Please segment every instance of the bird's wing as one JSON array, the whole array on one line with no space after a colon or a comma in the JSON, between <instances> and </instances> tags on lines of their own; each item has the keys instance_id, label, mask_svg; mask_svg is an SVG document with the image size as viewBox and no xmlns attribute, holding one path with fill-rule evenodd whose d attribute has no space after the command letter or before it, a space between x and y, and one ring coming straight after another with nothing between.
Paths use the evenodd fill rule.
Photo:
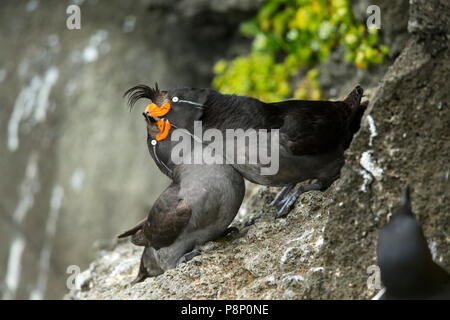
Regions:
<instances>
[{"instance_id":1,"label":"bird's wing","mask_svg":"<svg viewBox=\"0 0 450 320\"><path fill-rule=\"evenodd\" d=\"M157 249L168 246L173 243L183 230L189 221L191 216L191 210L182 199L178 198L179 185L173 183L165 190L155 202L150 211L148 218L142 221L132 228L119 235L120 239L131 235L131 240L135 245L144 246L150 246Z\"/></svg>"},{"instance_id":2,"label":"bird's wing","mask_svg":"<svg viewBox=\"0 0 450 320\"><path fill-rule=\"evenodd\" d=\"M157 249L168 246L173 243L178 236L179 236L190 220L191 214L191 210L184 200L177 198L175 203L171 202L167 208L163 206L152 209L149 221L148 229L144 230L145 234L151 236L151 243L153 248Z\"/></svg>"}]
</instances>

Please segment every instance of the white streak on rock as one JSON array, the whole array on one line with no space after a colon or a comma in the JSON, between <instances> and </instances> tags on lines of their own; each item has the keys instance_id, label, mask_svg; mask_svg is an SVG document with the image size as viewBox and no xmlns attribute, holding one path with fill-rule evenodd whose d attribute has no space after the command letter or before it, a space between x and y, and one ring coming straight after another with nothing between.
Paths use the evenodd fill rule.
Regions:
<instances>
[{"instance_id":1,"label":"white streak on rock","mask_svg":"<svg viewBox=\"0 0 450 320\"><path fill-rule=\"evenodd\" d=\"M20 225L23 221L28 211L33 207L34 201L34 195L39 189L38 174L38 170L37 157L34 153L29 159L25 172L25 176L24 180L20 186L20 200L13 215L14 222Z\"/></svg>"},{"instance_id":2,"label":"white streak on rock","mask_svg":"<svg viewBox=\"0 0 450 320\"><path fill-rule=\"evenodd\" d=\"M435 241L431 241L429 244L429 248L432 255L432 259L435 261L437 261L437 243Z\"/></svg>"},{"instance_id":3,"label":"white streak on rock","mask_svg":"<svg viewBox=\"0 0 450 320\"><path fill-rule=\"evenodd\" d=\"M11 244L10 249L8 260L5 282L7 289L2 299L13 299L17 290L20 279L21 269L21 259L23 252L25 248L25 241L24 237L20 235L16 235L13 240Z\"/></svg>"},{"instance_id":4,"label":"white streak on rock","mask_svg":"<svg viewBox=\"0 0 450 320\"><path fill-rule=\"evenodd\" d=\"M376 180L380 180L382 178L383 170L374 164L371 158L371 156L373 152L373 150L369 150L369 151L364 152L361 157L360 162L361 166L367 171L371 173L373 177L375 177Z\"/></svg>"},{"instance_id":5,"label":"white streak on rock","mask_svg":"<svg viewBox=\"0 0 450 320\"><path fill-rule=\"evenodd\" d=\"M94 61L98 60L99 54L98 50L100 45L102 44L102 42L106 40L108 36L108 32L104 30L99 30L91 37L88 46L87 46L83 49L82 56L82 60L86 63L94 62Z\"/></svg>"},{"instance_id":6,"label":"white streak on rock","mask_svg":"<svg viewBox=\"0 0 450 320\"><path fill-rule=\"evenodd\" d=\"M16 151L19 145L19 128L20 122L27 119L32 119L32 125L45 120L47 111L50 104L49 101L49 97L52 87L57 81L59 73L57 67L50 67L42 77L38 75L34 76L27 87L23 88L16 99L8 124L8 147L10 151Z\"/></svg>"},{"instance_id":7,"label":"white streak on rock","mask_svg":"<svg viewBox=\"0 0 450 320\"><path fill-rule=\"evenodd\" d=\"M37 157L33 154L29 159L25 173L25 177L20 187L20 200L13 214L13 220L16 225L20 227L29 211L30 211L34 204L34 195L39 190ZM20 231L16 231L11 242L5 278L6 291L3 297L5 299L14 299L20 281L21 269L21 260L26 243L25 238Z\"/></svg>"},{"instance_id":8,"label":"white streak on rock","mask_svg":"<svg viewBox=\"0 0 450 320\"><path fill-rule=\"evenodd\" d=\"M10 151L14 151L18 148L19 142L18 132L19 130L19 125L22 120L28 118L33 108L35 100L36 92L38 90L40 83L40 76L34 76L29 85L21 91L15 102L14 108L9 121L8 126L8 147Z\"/></svg>"},{"instance_id":9,"label":"white streak on rock","mask_svg":"<svg viewBox=\"0 0 450 320\"><path fill-rule=\"evenodd\" d=\"M87 63L96 61L98 58L98 51L96 47L90 45L86 47L85 47L82 54L83 60Z\"/></svg>"},{"instance_id":10,"label":"white streak on rock","mask_svg":"<svg viewBox=\"0 0 450 320\"><path fill-rule=\"evenodd\" d=\"M4 81L6 77L7 73L8 72L4 69L1 69L0 72L0 83Z\"/></svg>"},{"instance_id":11,"label":"white streak on rock","mask_svg":"<svg viewBox=\"0 0 450 320\"><path fill-rule=\"evenodd\" d=\"M57 221L64 196L64 190L61 186L57 185L53 189L50 201L50 210L47 221L46 226L46 233L43 247L41 253L39 263L39 270L37 283L36 287L32 290L30 295L30 299L35 300L40 300L44 298L46 289L47 287L50 262L52 248L52 244L56 230Z\"/></svg>"},{"instance_id":12,"label":"white streak on rock","mask_svg":"<svg viewBox=\"0 0 450 320\"><path fill-rule=\"evenodd\" d=\"M371 156L374 150L368 150L362 154L360 161L361 166L366 170L360 170L360 173L363 177L363 183L359 189L363 192L367 192L367 187L373 180L374 176L376 180L380 180L382 177L383 170L375 165L372 161ZM368 115L366 119L369 127L370 135L369 142L369 146L373 146L373 139L378 135L374 120L371 115Z\"/></svg>"},{"instance_id":13,"label":"white streak on rock","mask_svg":"<svg viewBox=\"0 0 450 320\"><path fill-rule=\"evenodd\" d=\"M363 177L363 181L364 179L362 186L361 184L360 190L364 192L367 192L367 187L373 180L372 176L366 171L364 170L360 170L360 173Z\"/></svg>"},{"instance_id":14,"label":"white streak on rock","mask_svg":"<svg viewBox=\"0 0 450 320\"><path fill-rule=\"evenodd\" d=\"M72 175L70 180L70 184L73 191L77 192L81 191L84 179L84 172L81 168L77 168Z\"/></svg>"},{"instance_id":15,"label":"white streak on rock","mask_svg":"<svg viewBox=\"0 0 450 320\"><path fill-rule=\"evenodd\" d=\"M373 140L373 138L377 136L378 135L377 132L375 124L373 119L369 114L366 119L369 125L370 134L369 145L370 146L372 146Z\"/></svg>"},{"instance_id":16,"label":"white streak on rock","mask_svg":"<svg viewBox=\"0 0 450 320\"><path fill-rule=\"evenodd\" d=\"M284 276L282 280L282 281L286 283L289 282L298 282L303 281L305 280L303 276L299 275L293 275L291 276Z\"/></svg>"},{"instance_id":17,"label":"white streak on rock","mask_svg":"<svg viewBox=\"0 0 450 320\"><path fill-rule=\"evenodd\" d=\"M45 120L48 108L50 104L49 101L49 97L52 86L56 83L59 75L58 69L55 67L53 67L48 70L44 76L42 83L36 97L36 106L34 112L34 121L39 122Z\"/></svg>"},{"instance_id":18,"label":"white streak on rock","mask_svg":"<svg viewBox=\"0 0 450 320\"><path fill-rule=\"evenodd\" d=\"M46 231L47 235L51 235L52 237L55 233L56 229L56 221L58 217L64 196L64 190L61 186L57 185L58 186L54 187L50 201L50 212L49 217L47 222Z\"/></svg>"}]
</instances>

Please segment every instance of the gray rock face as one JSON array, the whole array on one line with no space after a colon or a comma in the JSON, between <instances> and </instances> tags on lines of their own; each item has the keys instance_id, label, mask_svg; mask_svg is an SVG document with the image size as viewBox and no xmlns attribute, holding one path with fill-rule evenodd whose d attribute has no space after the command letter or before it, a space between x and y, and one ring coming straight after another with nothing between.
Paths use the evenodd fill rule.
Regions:
<instances>
[{"instance_id":1,"label":"gray rock face","mask_svg":"<svg viewBox=\"0 0 450 320\"><path fill-rule=\"evenodd\" d=\"M145 216L154 200L168 184L168 180L157 170L146 149L146 129L139 110L129 114L121 97L126 89L139 83L153 84L157 80L162 88L180 86L210 86L213 63L230 52L237 52L249 47L248 40L239 37L238 22L254 13L260 1L231 1L226 8L217 1L189 13L182 9L188 2L177 2L145 1L77 1L81 10L81 30L68 30L66 24L68 3L64 1L5 1L0 8L0 36L2 43L0 54L0 196L0 298L60 298L66 290L67 267L74 264L85 270L95 256L94 247L102 249L114 246L114 236ZM209 24L219 31L212 42L209 31L203 34L196 32ZM234 12L234 18L229 21L230 12ZM197 29L188 27L195 24Z\"/></svg>"},{"instance_id":2,"label":"gray rock face","mask_svg":"<svg viewBox=\"0 0 450 320\"><path fill-rule=\"evenodd\" d=\"M423 6L443 7L449 12L445 1L411 1L412 18L420 24L425 22L427 28L417 27L400 55L389 69L371 98L371 103L363 121L361 131L355 138L346 156L348 161L342 170L340 179L325 193L311 192L300 197L294 210L286 219L274 220L274 211L267 206L277 190L258 186L251 190L248 199L241 209L240 218L264 208L266 214L252 226L244 227L237 219L235 223L242 231L217 242L208 243L203 248L203 254L184 265L130 288L128 284L136 273L141 249L122 242L112 251L107 251L91 265L91 279L83 290L73 290L67 297L79 299L163 299L171 298L245 299L342 299L346 298L365 299L373 297L380 288L367 286L376 264L375 248L378 231L398 205L402 189L409 183L412 188L413 207L429 241L436 261L450 271L449 207L449 156L450 144L448 125L449 113L450 73L448 41L438 52L431 47L433 39L426 36L440 30L439 19L427 19L429 14L439 14L436 10L424 11Z\"/></svg>"}]
</instances>

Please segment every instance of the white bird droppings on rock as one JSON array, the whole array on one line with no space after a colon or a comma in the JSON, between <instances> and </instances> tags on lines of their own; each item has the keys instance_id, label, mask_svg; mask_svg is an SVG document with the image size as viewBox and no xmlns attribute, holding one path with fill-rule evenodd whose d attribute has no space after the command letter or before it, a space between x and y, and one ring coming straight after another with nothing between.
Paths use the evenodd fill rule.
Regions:
<instances>
[{"instance_id":1,"label":"white bird droppings on rock","mask_svg":"<svg viewBox=\"0 0 450 320\"><path fill-rule=\"evenodd\" d=\"M375 179L379 180L382 178L383 170L374 164L371 157L373 150L369 150L369 151L364 152L361 157L360 162L361 166L367 171L371 173L375 178Z\"/></svg>"},{"instance_id":2,"label":"white bird droppings on rock","mask_svg":"<svg viewBox=\"0 0 450 320\"><path fill-rule=\"evenodd\" d=\"M369 141L369 146L372 146L373 142L373 139L378 135L374 121L371 115L368 115L367 118L366 118L369 125L370 136Z\"/></svg>"}]
</instances>

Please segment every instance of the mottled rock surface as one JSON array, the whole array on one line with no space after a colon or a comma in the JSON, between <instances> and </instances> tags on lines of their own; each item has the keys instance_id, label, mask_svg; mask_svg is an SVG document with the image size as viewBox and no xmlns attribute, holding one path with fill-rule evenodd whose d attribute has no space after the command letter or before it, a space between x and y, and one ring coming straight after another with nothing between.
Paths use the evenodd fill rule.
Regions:
<instances>
[{"instance_id":1,"label":"mottled rock surface","mask_svg":"<svg viewBox=\"0 0 450 320\"><path fill-rule=\"evenodd\" d=\"M322 266L316 264L316 258L324 243L324 230L330 214L322 208L324 197L319 194L311 193L301 198L295 211L285 219L274 220L275 211L267 210L266 215L257 221L256 225L244 228L238 218L233 225L240 229L240 233L233 233L222 239L205 244L202 248L203 254L186 263L155 278L151 278L132 287L128 286L137 273L142 249L125 242L120 243L114 251L104 252L100 259L94 261L90 268L91 278L83 285L88 291L78 290L73 291L71 297L85 299L266 299L297 299L311 297L317 288L316 283L326 271ZM276 189L267 190L258 186L253 189L253 194L246 203L253 208L260 208L271 199ZM304 290L300 290L306 284L310 284Z\"/></svg>"}]
</instances>

